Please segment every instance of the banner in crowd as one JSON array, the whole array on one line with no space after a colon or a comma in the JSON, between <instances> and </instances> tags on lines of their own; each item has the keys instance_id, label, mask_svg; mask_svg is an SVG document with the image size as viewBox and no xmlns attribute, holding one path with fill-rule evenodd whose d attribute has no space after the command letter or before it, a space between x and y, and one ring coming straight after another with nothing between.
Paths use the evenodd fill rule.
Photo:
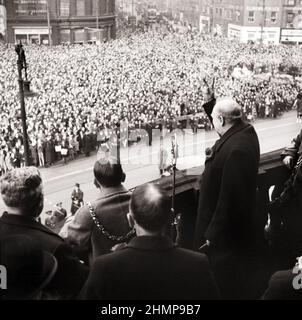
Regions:
<instances>
[{"instance_id":1,"label":"banner in crowd","mask_svg":"<svg viewBox=\"0 0 302 320\"><path fill-rule=\"evenodd\" d=\"M6 22L7 18L6 13L6 8L2 5L0 5L0 40L2 35L3 38L6 34Z\"/></svg>"}]
</instances>

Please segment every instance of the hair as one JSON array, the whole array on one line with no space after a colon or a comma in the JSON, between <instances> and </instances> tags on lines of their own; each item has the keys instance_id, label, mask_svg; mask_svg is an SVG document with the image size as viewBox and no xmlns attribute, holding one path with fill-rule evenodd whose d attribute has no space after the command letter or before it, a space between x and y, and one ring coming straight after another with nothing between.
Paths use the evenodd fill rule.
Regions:
<instances>
[{"instance_id":1,"label":"hair","mask_svg":"<svg viewBox=\"0 0 302 320\"><path fill-rule=\"evenodd\" d=\"M165 227L168 222L170 218L170 201L169 197L167 193L163 188L158 185L152 184L146 184L136 188L132 195L130 203L130 207L133 217L138 225L148 231L161 231Z\"/></svg>"},{"instance_id":2,"label":"hair","mask_svg":"<svg viewBox=\"0 0 302 320\"><path fill-rule=\"evenodd\" d=\"M217 99L218 109L219 113L230 123L232 123L238 120L242 119L242 110L239 104L233 99L229 97L225 97Z\"/></svg>"},{"instance_id":3,"label":"hair","mask_svg":"<svg viewBox=\"0 0 302 320\"><path fill-rule=\"evenodd\" d=\"M125 174L123 171L121 164L117 163L113 160L115 159L108 158L104 159L101 159L96 162L94 166L94 174L96 181L97 182L104 187L113 187L118 186L123 182L125 181Z\"/></svg>"},{"instance_id":4,"label":"hair","mask_svg":"<svg viewBox=\"0 0 302 320\"><path fill-rule=\"evenodd\" d=\"M5 204L9 207L20 208L24 215L38 216L42 212L43 206L43 188L42 181L40 173L37 168L33 167L27 167L23 168L18 168L6 173L0 180L0 189L3 200Z\"/></svg>"}]
</instances>

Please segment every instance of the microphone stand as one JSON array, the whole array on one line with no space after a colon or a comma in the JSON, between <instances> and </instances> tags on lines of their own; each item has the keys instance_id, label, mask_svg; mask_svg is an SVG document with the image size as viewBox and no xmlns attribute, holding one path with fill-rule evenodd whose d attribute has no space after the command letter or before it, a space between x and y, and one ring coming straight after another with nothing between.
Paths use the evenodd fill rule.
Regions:
<instances>
[{"instance_id":1,"label":"microphone stand","mask_svg":"<svg viewBox=\"0 0 302 320\"><path fill-rule=\"evenodd\" d=\"M172 208L171 206L172 221L171 225L172 225L172 230L171 235L173 240L175 239L177 243L178 235L178 227L177 229L180 219L181 214L176 215L175 210L175 206L176 186L176 172L177 168L176 167L177 163L176 150L177 147L176 134L174 136L175 143L173 140L172 135L171 139L172 147L171 151L172 157L172 164L173 176L172 195Z\"/></svg>"}]
</instances>

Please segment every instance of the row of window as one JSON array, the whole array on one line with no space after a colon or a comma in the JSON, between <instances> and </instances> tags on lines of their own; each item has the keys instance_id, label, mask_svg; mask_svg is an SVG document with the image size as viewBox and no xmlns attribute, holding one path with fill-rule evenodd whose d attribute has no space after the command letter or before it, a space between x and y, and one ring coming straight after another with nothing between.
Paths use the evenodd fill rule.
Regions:
<instances>
[{"instance_id":1,"label":"row of window","mask_svg":"<svg viewBox=\"0 0 302 320\"><path fill-rule=\"evenodd\" d=\"M76 15L79 16L83 16L91 14L93 15L97 15L97 11L99 15L114 13L114 0L76 0ZM70 0L60 0L60 16L70 16ZM85 3L88 1L91 1L92 8L91 13L86 12L86 7Z\"/></svg>"},{"instance_id":2,"label":"row of window","mask_svg":"<svg viewBox=\"0 0 302 320\"><path fill-rule=\"evenodd\" d=\"M302 6L302 0L285 0L285 5L292 6Z\"/></svg>"},{"instance_id":3,"label":"row of window","mask_svg":"<svg viewBox=\"0 0 302 320\"><path fill-rule=\"evenodd\" d=\"M215 12L215 14L225 18L228 19L239 22L240 21L240 17L241 15L239 10L230 9L226 9L218 8L216 7L214 12L214 9L208 6L209 7L204 7L204 10L202 11L208 15L213 16ZM224 15L223 13L224 11Z\"/></svg>"},{"instance_id":4,"label":"row of window","mask_svg":"<svg viewBox=\"0 0 302 320\"><path fill-rule=\"evenodd\" d=\"M266 21L270 21L272 23L276 23L277 21L277 13L276 11L272 11L270 12L266 12L264 13L266 16ZM255 22L255 11L249 11L248 14L248 22L252 23ZM261 12L262 16L263 14L263 12Z\"/></svg>"},{"instance_id":5,"label":"row of window","mask_svg":"<svg viewBox=\"0 0 302 320\"><path fill-rule=\"evenodd\" d=\"M77 29L72 31L69 29L64 29L60 30L60 43L71 43L71 32L73 32L73 42L76 43L93 43L99 41L103 42L106 41L110 40L112 35L112 31L111 26L109 26L102 29L100 29L97 33L97 31L81 29Z\"/></svg>"}]
</instances>

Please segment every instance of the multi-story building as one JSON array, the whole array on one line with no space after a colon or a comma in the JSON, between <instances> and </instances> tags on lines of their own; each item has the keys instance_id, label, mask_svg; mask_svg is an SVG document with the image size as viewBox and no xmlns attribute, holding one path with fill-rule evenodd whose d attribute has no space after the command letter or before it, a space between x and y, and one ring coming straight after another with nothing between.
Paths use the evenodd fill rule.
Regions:
<instances>
[{"instance_id":1,"label":"multi-story building","mask_svg":"<svg viewBox=\"0 0 302 320\"><path fill-rule=\"evenodd\" d=\"M7 12L7 29L6 40L11 43L21 41L27 43L47 44L51 41L54 44L67 43L81 43L103 41L109 40L115 37L115 0L4 0L4 4Z\"/></svg>"},{"instance_id":2,"label":"multi-story building","mask_svg":"<svg viewBox=\"0 0 302 320\"><path fill-rule=\"evenodd\" d=\"M218 34L225 35L231 38L236 38L243 42L253 41L254 42L273 43L278 44L280 41L280 34L284 10L283 9L284 0L201 0L201 10L200 25L201 30L208 32L214 32Z\"/></svg>"},{"instance_id":3,"label":"multi-story building","mask_svg":"<svg viewBox=\"0 0 302 320\"><path fill-rule=\"evenodd\" d=\"M7 19L6 14L6 9L4 5L4 0L0 0L0 41L4 41L6 37L6 32L7 28L6 23Z\"/></svg>"},{"instance_id":4,"label":"multi-story building","mask_svg":"<svg viewBox=\"0 0 302 320\"><path fill-rule=\"evenodd\" d=\"M281 43L302 43L302 0L284 0L283 11L282 25L281 34Z\"/></svg>"}]
</instances>

